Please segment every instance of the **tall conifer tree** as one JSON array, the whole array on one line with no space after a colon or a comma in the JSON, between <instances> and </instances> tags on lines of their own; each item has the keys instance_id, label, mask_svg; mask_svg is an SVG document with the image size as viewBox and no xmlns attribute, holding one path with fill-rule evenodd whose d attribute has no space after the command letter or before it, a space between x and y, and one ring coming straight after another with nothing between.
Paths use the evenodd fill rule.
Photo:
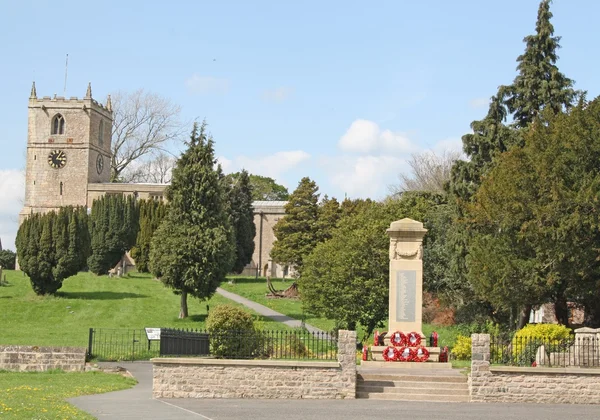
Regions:
<instances>
[{"instance_id":1,"label":"tall conifer tree","mask_svg":"<svg viewBox=\"0 0 600 420\"><path fill-rule=\"evenodd\" d=\"M139 216L138 205L135 199L130 196L126 198L120 195L106 195L93 201L91 216L91 247L92 253L88 260L89 270L99 275L105 274L118 263L126 251L132 248L136 240L139 224Z\"/></svg>"},{"instance_id":2,"label":"tall conifer tree","mask_svg":"<svg viewBox=\"0 0 600 420\"><path fill-rule=\"evenodd\" d=\"M253 194L249 175L246 170L242 170L237 178L228 191L229 202L228 206L231 217L232 226L235 234L236 246L236 256L233 268L233 273L241 273L245 266L251 261L255 246L254 239L256 232L256 228L254 222L254 214L252 204L252 196Z\"/></svg>"},{"instance_id":3,"label":"tall conifer tree","mask_svg":"<svg viewBox=\"0 0 600 420\"><path fill-rule=\"evenodd\" d=\"M165 190L169 205L166 217L154 234L151 246L151 270L168 287L181 296L179 318L188 317L187 296L191 295L200 299L207 299L211 297L232 266L234 255L234 237L224 203L224 197L219 175L215 169L213 141L206 133L206 125L202 124L199 129L195 123L186 150L178 160L173 172L172 184Z\"/></svg>"},{"instance_id":4,"label":"tall conifer tree","mask_svg":"<svg viewBox=\"0 0 600 420\"><path fill-rule=\"evenodd\" d=\"M274 261L280 264L293 266L300 275L303 263L303 258L312 252L318 241L317 221L318 217L318 185L308 177L303 177L295 191L291 194L288 202L285 206L285 216L277 222L274 228L274 234L277 239L270 254Z\"/></svg>"},{"instance_id":5,"label":"tall conifer tree","mask_svg":"<svg viewBox=\"0 0 600 420\"><path fill-rule=\"evenodd\" d=\"M74 208L69 206L61 208L57 213L53 211L46 214L32 214L21 225L18 232L16 241L21 269L29 276L34 292L39 295L53 294L61 287L64 280L82 270L85 266L89 244L85 243L89 238L87 220L82 219L82 215L87 218L84 208Z\"/></svg>"}]
</instances>

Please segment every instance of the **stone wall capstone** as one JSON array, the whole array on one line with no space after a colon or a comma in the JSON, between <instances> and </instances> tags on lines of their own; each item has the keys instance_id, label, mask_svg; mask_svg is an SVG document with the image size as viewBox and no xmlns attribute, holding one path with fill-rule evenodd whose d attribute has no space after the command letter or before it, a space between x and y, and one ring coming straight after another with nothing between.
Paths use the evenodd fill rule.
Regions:
<instances>
[{"instance_id":1,"label":"stone wall capstone","mask_svg":"<svg viewBox=\"0 0 600 420\"><path fill-rule=\"evenodd\" d=\"M86 348L64 347L43 347L31 346L9 345L0 346L0 369L12 371L46 371L52 369L60 369L66 371L85 371L85 366Z\"/></svg>"}]
</instances>

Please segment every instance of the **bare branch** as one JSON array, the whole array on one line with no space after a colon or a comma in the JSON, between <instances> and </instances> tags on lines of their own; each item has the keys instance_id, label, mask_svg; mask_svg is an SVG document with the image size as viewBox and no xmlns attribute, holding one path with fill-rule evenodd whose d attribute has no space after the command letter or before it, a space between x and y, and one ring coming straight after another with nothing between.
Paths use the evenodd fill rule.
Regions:
<instances>
[{"instance_id":1,"label":"bare branch","mask_svg":"<svg viewBox=\"0 0 600 420\"><path fill-rule=\"evenodd\" d=\"M413 154L408 162L411 169L411 173L403 173L399 174L400 184L390 187L391 193L395 195L408 191L419 191L440 192L444 192L444 185L450 180L452 167L455 161L461 157L461 153L457 151L445 151L438 155L431 151L421 153Z\"/></svg>"},{"instance_id":2,"label":"bare branch","mask_svg":"<svg viewBox=\"0 0 600 420\"><path fill-rule=\"evenodd\" d=\"M126 169L135 161L151 153L155 153L162 150L164 146L168 141L181 138L185 130L179 119L180 107L173 104L167 99L155 94L146 92L142 88L132 93L118 92L112 96L113 114L112 145L111 178L112 182L124 180L123 176ZM136 170L129 170L129 177L133 176Z\"/></svg>"},{"instance_id":3,"label":"bare branch","mask_svg":"<svg viewBox=\"0 0 600 420\"><path fill-rule=\"evenodd\" d=\"M120 178L123 182L134 183L146 183L167 184L171 182L172 170L174 167L177 159L173 156L167 154L167 153L161 151L152 154L154 158L143 163L139 164L134 163L126 168L121 174Z\"/></svg>"}]
</instances>

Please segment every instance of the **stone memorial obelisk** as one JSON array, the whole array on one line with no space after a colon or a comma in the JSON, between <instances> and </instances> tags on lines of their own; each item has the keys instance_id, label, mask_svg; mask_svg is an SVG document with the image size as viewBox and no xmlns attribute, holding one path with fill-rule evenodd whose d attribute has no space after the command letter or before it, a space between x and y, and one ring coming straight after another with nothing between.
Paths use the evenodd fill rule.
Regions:
<instances>
[{"instance_id":1,"label":"stone memorial obelisk","mask_svg":"<svg viewBox=\"0 0 600 420\"><path fill-rule=\"evenodd\" d=\"M390 243L389 254L390 258L389 271L389 335L397 330L405 333L416 332L424 338L422 330L422 311L423 267L422 258L423 252L422 241L427 230L423 228L423 224L414 220L406 218L401 220L393 222L387 232L390 237Z\"/></svg>"}]
</instances>

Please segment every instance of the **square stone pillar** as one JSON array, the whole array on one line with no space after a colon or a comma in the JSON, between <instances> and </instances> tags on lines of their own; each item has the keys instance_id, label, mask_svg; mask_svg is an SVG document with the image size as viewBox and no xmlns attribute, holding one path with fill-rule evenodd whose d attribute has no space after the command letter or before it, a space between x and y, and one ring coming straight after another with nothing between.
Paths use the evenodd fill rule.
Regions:
<instances>
[{"instance_id":1,"label":"square stone pillar","mask_svg":"<svg viewBox=\"0 0 600 420\"><path fill-rule=\"evenodd\" d=\"M389 258L390 256L389 277L389 332L400 331L404 333L417 332L423 337L422 328L422 307L423 271L422 256L423 252L422 241L427 230L423 228L423 223L406 218L401 220L393 222L387 232L390 238Z\"/></svg>"}]
</instances>

